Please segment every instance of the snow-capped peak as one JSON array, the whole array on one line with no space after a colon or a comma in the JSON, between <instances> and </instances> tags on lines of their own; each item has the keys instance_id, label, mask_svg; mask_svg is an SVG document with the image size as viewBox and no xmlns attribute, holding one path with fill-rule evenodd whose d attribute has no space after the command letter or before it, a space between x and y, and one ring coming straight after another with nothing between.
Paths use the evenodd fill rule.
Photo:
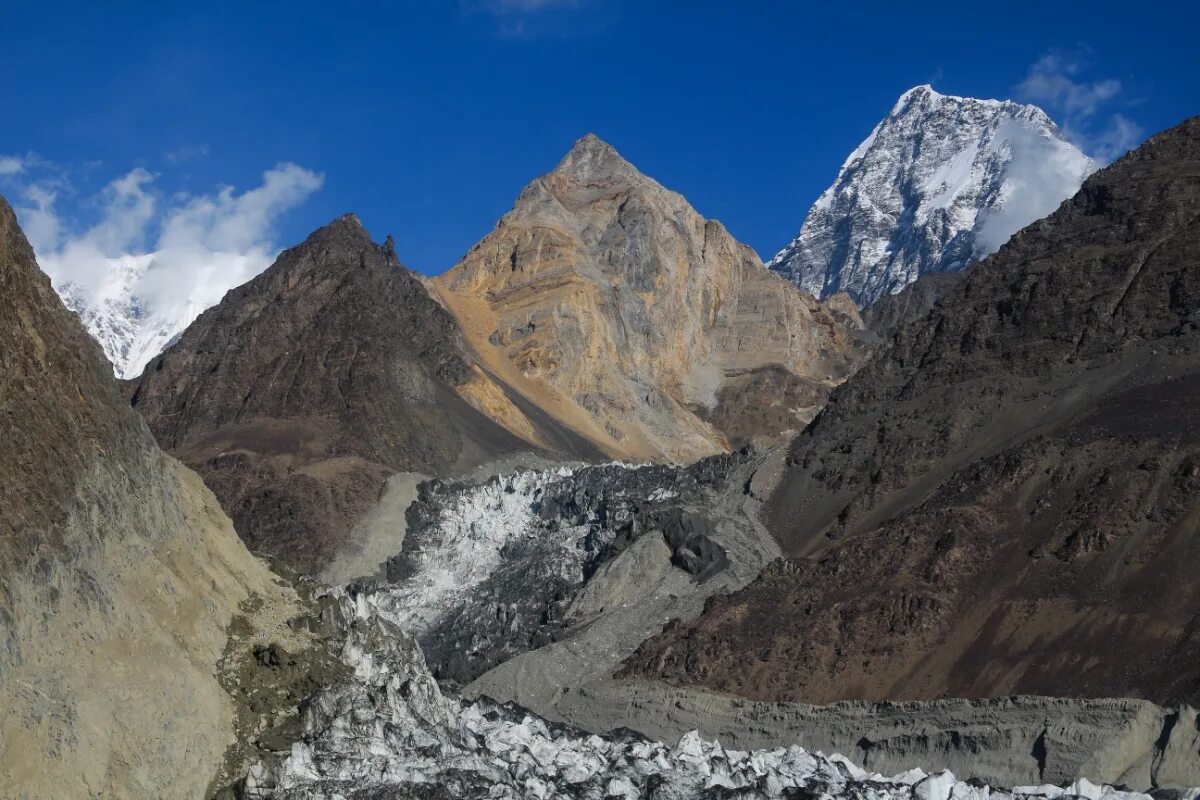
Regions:
<instances>
[{"instance_id":1,"label":"snow-capped peak","mask_svg":"<svg viewBox=\"0 0 1200 800\"><path fill-rule=\"evenodd\" d=\"M926 83L904 92L890 113L848 157L834 182L812 206L798 237L773 258L768 266L820 298L845 290L863 307L886 294L897 292L924 272L956 270L997 250L1015 231L1052 211L1076 190L1097 165L1068 141L1041 108L1005 100L983 100L943 95Z\"/></svg>"},{"instance_id":2,"label":"snow-capped peak","mask_svg":"<svg viewBox=\"0 0 1200 800\"><path fill-rule=\"evenodd\" d=\"M136 378L153 358L170 346L203 311L219 302L226 292L263 271L273 260L272 254L257 247L246 252L201 251L165 251L107 256L91 253L55 253L39 254L39 260L66 306L79 316L87 331L98 341L113 366L116 378Z\"/></svg>"}]
</instances>

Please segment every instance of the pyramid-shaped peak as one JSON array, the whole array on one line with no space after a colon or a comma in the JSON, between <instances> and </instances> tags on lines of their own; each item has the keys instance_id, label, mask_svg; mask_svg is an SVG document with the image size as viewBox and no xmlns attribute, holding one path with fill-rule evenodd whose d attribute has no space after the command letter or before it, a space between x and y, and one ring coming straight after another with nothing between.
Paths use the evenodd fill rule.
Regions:
<instances>
[{"instance_id":1,"label":"pyramid-shaped peak","mask_svg":"<svg viewBox=\"0 0 1200 800\"><path fill-rule=\"evenodd\" d=\"M892 111L892 115L897 115L908 109L927 109L938 105L942 100L957 101L963 101L967 99L944 95L938 92L929 84L921 84L906 91L897 99Z\"/></svg>"},{"instance_id":2,"label":"pyramid-shaped peak","mask_svg":"<svg viewBox=\"0 0 1200 800\"><path fill-rule=\"evenodd\" d=\"M927 97L934 99L945 96L933 89L931 84L926 83L913 87L902 94L900 100L903 101Z\"/></svg>"},{"instance_id":3,"label":"pyramid-shaped peak","mask_svg":"<svg viewBox=\"0 0 1200 800\"><path fill-rule=\"evenodd\" d=\"M589 132L575 142L569 154L588 154L605 156L610 154L619 156L614 148L594 133Z\"/></svg>"},{"instance_id":4,"label":"pyramid-shaped peak","mask_svg":"<svg viewBox=\"0 0 1200 800\"><path fill-rule=\"evenodd\" d=\"M593 133L588 133L577 141L555 169L555 174L569 177L577 180L593 180L606 177L631 177L639 174L636 169L619 154L616 149Z\"/></svg>"}]
</instances>

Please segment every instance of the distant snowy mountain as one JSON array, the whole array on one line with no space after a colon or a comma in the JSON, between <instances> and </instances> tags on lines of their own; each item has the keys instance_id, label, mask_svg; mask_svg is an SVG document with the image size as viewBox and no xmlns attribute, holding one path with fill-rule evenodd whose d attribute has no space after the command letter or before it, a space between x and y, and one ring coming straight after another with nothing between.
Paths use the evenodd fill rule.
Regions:
<instances>
[{"instance_id":1,"label":"distant snowy mountain","mask_svg":"<svg viewBox=\"0 0 1200 800\"><path fill-rule=\"evenodd\" d=\"M811 208L798 237L769 262L769 267L818 297L847 291L861 307L900 290L924 272L954 271L997 250L1015 231L1046 215L1073 194L1098 165L1065 139L1053 121L1039 108L1010 101L982 100L941 95L925 84L903 94L890 113L845 161L836 179Z\"/></svg>"},{"instance_id":2,"label":"distant snowy mountain","mask_svg":"<svg viewBox=\"0 0 1200 800\"><path fill-rule=\"evenodd\" d=\"M71 281L55 282L55 287L66 306L77 314L90 334L100 343L118 378L132 378L140 375L146 364L170 344L212 303L210 287L206 287L206 297L179 301L158 300L153 289L154 281L155 253L107 259L96 267L102 278L96 285L87 287Z\"/></svg>"}]
</instances>

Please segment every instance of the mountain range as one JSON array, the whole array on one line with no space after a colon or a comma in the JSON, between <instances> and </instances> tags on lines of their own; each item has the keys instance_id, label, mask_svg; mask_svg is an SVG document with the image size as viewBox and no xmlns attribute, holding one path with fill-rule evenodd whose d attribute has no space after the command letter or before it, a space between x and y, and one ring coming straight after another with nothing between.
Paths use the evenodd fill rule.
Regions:
<instances>
[{"instance_id":1,"label":"mountain range","mask_svg":"<svg viewBox=\"0 0 1200 800\"><path fill-rule=\"evenodd\" d=\"M401 267L390 244L375 245L355 217L343 217L281 255L274 265L206 312L132 384L129 395L164 447L202 474L256 550L309 572L326 567L393 474L451 475L521 453L544 460L621 458L687 461L805 425L833 387L853 371L871 339L852 304L834 299L822 304L764 268L751 250L621 158L612 147L591 135L580 140L554 171L530 184L495 230L444 277L428 281Z\"/></svg>"},{"instance_id":2,"label":"mountain range","mask_svg":"<svg viewBox=\"0 0 1200 800\"><path fill-rule=\"evenodd\" d=\"M1016 230L1048 213L1073 193L1097 165L1069 143L1051 119L1035 106L941 95L926 85L909 90L844 163L835 181L810 208L799 236L769 261L769 268L822 300L846 292L860 308L900 289L925 272L957 270L994 251ZM119 378L133 379L206 308L194 301L182 307L166 306L144 287L155 268L155 254L108 260L95 266L105 277L88 291L69 281L56 286L68 307L75 311L103 347ZM536 197L523 198L489 238L474 248L465 260L437 282L450 290L468 280L479 282L478 270L484 257L478 249L525 228L552 222L553 204L535 208ZM571 187L546 183L549 176L526 189L543 191L543 200ZM220 285L222 274L213 272L205 297L217 298L234 284ZM686 233L686 247L704 246L702 232ZM604 213L602 198L587 199L590 213ZM712 436L701 429L690 434L695 442ZM667 249L659 256L678 259L682 251ZM663 241L652 246L676 249L680 242ZM671 194L663 189L657 201L669 205ZM748 252L730 257L757 261L757 255ZM634 211L624 209L622 225Z\"/></svg>"},{"instance_id":3,"label":"mountain range","mask_svg":"<svg viewBox=\"0 0 1200 800\"><path fill-rule=\"evenodd\" d=\"M765 516L788 558L774 563L752 585L709 606L702 617L647 644L628 670L756 697L816 702L1048 694L1091 697L1136 696L1166 703L1199 702L1200 598L1187 574L1200 532L1200 414L1196 391L1200 373L1200 118L1159 135L1091 179L1054 214L1027 227L994 255L956 280L942 281L928 311L901 317L889 339L830 399L822 413L794 440Z\"/></svg>"},{"instance_id":4,"label":"mountain range","mask_svg":"<svg viewBox=\"0 0 1200 800\"><path fill-rule=\"evenodd\" d=\"M1035 108L941 96L921 86L905 94L810 215L794 253L817 253L818 231L851 237L870 258L825 259L820 285L798 286L591 134L520 192L510 212L446 274L430 279L404 268L390 236L377 243L352 213L333 220L192 321L131 380L117 381L98 344L50 286L8 205L0 200L0 779L0 796L273 798L634 797L868 797L932 800L997 797L1194 798L1200 785L1200 593L1191 577L1200 537L1200 116L1164 132L1097 172ZM1028 195L1031 157L1049 182Z\"/></svg>"}]
</instances>

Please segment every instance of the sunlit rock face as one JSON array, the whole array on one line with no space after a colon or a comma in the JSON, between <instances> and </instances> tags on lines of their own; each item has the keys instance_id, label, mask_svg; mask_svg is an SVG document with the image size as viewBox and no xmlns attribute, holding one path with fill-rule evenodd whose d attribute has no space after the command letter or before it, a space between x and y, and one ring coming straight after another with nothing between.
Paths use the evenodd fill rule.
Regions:
<instances>
[{"instance_id":1,"label":"sunlit rock face","mask_svg":"<svg viewBox=\"0 0 1200 800\"><path fill-rule=\"evenodd\" d=\"M612 457L682 461L721 451L759 434L799 428L813 416L828 392L851 372L858 359L857 314L839 315L764 268L755 251L736 241L719 222L702 218L683 197L640 173L612 147L591 134L580 140L553 171L529 184L492 232L472 248L457 266L432 283L444 303L454 314L490 370L546 411L592 439ZM780 371L776 381L756 380L764 369Z\"/></svg>"}]
</instances>

